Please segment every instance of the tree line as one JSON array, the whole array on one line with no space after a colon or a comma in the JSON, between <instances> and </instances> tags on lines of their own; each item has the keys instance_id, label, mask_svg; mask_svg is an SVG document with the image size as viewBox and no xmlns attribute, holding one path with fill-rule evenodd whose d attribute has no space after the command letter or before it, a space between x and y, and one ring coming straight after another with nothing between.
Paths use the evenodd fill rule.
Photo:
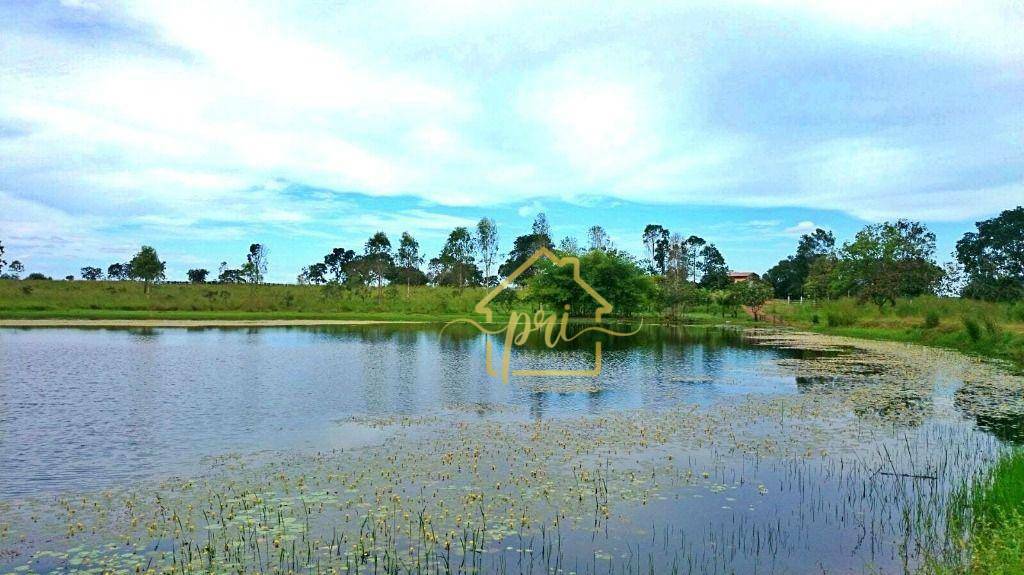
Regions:
<instances>
[{"instance_id":1,"label":"tree line","mask_svg":"<svg viewBox=\"0 0 1024 575\"><path fill-rule=\"evenodd\" d=\"M455 287L492 286L515 270L541 246L560 254L580 257L583 276L623 314L655 309L673 315L695 305L715 305L724 310L744 304L756 312L768 297L822 299L849 296L880 305L895 304L896 298L932 294L953 295L994 300L1020 299L1024 291L1024 206L980 222L957 243L952 261L940 267L935 259L935 235L922 223L903 219L868 225L840 247L831 231L820 228L799 238L795 253L777 263L758 281L732 282L724 256L717 247L698 236L674 233L660 224L649 224L642 230L643 255L642 259L617 248L601 225L589 228L584 246L575 237L565 237L555 246L546 214L538 213L529 232L515 237L507 254L501 251L498 227L493 219L483 217L475 227L458 227L450 232L439 253L428 260L410 232L402 232L396 247L384 232L374 233L360 248L335 247L317 261L302 268L296 282L336 289L375 289L380 301L386 285L405 286L407 295L413 286L430 285ZM152 283L165 281L165 264L152 246L144 246L129 261L102 268L89 266L81 268L81 278L142 281L147 291ZM264 244L252 243L238 268L222 261L215 277L205 268L189 269L186 280L193 283L263 283L269 268L269 251ZM517 287L526 287L533 298L543 302L574 302L579 311L591 307L561 274L567 273L542 262L517 278ZM0 278L19 279L25 267L18 259L7 264L0 242ZM25 279L50 279L38 272Z\"/></svg>"},{"instance_id":2,"label":"tree line","mask_svg":"<svg viewBox=\"0 0 1024 575\"><path fill-rule=\"evenodd\" d=\"M957 243L950 262L940 266L935 259L936 237L923 223L904 219L865 226L850 240L838 247L833 233L820 228L800 238L795 254L780 261L765 273L764 279L771 284L775 297L829 299L848 296L880 305L895 305L897 298L934 294L998 301L1019 300L1024 294L1024 207L1019 206L992 218L975 223L976 231L966 233Z\"/></svg>"}]
</instances>

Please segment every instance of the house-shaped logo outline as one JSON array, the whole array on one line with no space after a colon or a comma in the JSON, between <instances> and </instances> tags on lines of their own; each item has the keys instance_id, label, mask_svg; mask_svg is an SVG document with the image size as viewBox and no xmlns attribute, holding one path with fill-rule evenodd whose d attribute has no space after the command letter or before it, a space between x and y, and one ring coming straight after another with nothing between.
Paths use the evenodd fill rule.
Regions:
<instances>
[{"instance_id":1,"label":"house-shaped logo outline","mask_svg":"<svg viewBox=\"0 0 1024 575\"><path fill-rule=\"evenodd\" d=\"M594 316L595 323L600 324L603 316L613 311L613 306L580 277L580 263L578 258L571 256L559 257L546 247L542 246L515 270L507 276L479 302L475 305L474 312L485 316L485 322L493 322L493 311L487 306L491 301L541 258L545 257L555 265L561 267L569 264L573 269L573 281L598 303ZM600 374L602 366L601 358L602 344L598 340L595 344L595 362L592 370L558 370L554 369L544 370L512 370L512 375L529 376L578 377L595 377ZM493 365L493 351L490 338L485 343L485 359L487 373L493 377L498 377Z\"/></svg>"}]
</instances>

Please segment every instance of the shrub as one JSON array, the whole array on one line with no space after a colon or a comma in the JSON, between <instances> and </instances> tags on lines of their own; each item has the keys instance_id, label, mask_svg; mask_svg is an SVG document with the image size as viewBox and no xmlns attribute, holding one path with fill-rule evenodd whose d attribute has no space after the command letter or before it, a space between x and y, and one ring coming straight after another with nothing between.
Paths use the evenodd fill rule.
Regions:
<instances>
[{"instance_id":1,"label":"shrub","mask_svg":"<svg viewBox=\"0 0 1024 575\"><path fill-rule=\"evenodd\" d=\"M962 319L965 330L969 338L973 342L978 342L981 338L982 332L981 327L977 320L968 316L964 316Z\"/></svg>"},{"instance_id":2,"label":"shrub","mask_svg":"<svg viewBox=\"0 0 1024 575\"><path fill-rule=\"evenodd\" d=\"M1022 366L1024 366L1024 340L1018 340L1010 349L1009 353L1013 361Z\"/></svg>"},{"instance_id":3,"label":"shrub","mask_svg":"<svg viewBox=\"0 0 1024 575\"><path fill-rule=\"evenodd\" d=\"M927 329L933 329L938 327L940 322L940 317L939 313L935 310L930 310L925 314L924 327Z\"/></svg>"},{"instance_id":4,"label":"shrub","mask_svg":"<svg viewBox=\"0 0 1024 575\"><path fill-rule=\"evenodd\" d=\"M812 324L817 325L820 323L820 319L818 314L816 313L812 315L811 320Z\"/></svg>"},{"instance_id":5,"label":"shrub","mask_svg":"<svg viewBox=\"0 0 1024 575\"><path fill-rule=\"evenodd\" d=\"M827 325L830 327L846 327L854 325L856 321L856 316L847 310L837 309L827 312L826 317Z\"/></svg>"},{"instance_id":6,"label":"shrub","mask_svg":"<svg viewBox=\"0 0 1024 575\"><path fill-rule=\"evenodd\" d=\"M1011 321L1024 322L1024 301L1018 301L1009 308L1009 312L1008 314Z\"/></svg>"},{"instance_id":7,"label":"shrub","mask_svg":"<svg viewBox=\"0 0 1024 575\"><path fill-rule=\"evenodd\" d=\"M983 316L982 320L985 327L986 331L990 336L995 337L999 335L1000 329L998 324L991 316Z\"/></svg>"}]
</instances>

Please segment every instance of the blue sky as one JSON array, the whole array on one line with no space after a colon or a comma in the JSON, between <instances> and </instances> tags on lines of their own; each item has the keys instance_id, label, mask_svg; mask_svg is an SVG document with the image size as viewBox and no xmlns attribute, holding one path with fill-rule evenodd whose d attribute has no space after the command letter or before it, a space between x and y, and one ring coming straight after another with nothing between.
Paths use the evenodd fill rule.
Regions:
<instances>
[{"instance_id":1,"label":"blue sky","mask_svg":"<svg viewBox=\"0 0 1024 575\"><path fill-rule=\"evenodd\" d=\"M762 271L793 250L798 233L815 226L830 228L843 240L867 223L901 217L925 220L938 235L940 260L974 221L1024 203L1024 9L1019 2L811 2L559 3L442 1L425 5L400 1L204 3L0 0L0 242L30 270L58 275L126 259L143 243L155 245L176 280L190 267L216 268L221 260L238 265L248 244L259 240L271 248L271 280L286 281L335 246L358 248L373 231L413 232L432 256L453 226L470 225L485 214L498 220L503 249L528 229L536 211L547 211L555 236L583 236L590 224L604 225L619 246L640 254L640 232L650 222L716 242L734 269Z\"/></svg>"}]
</instances>

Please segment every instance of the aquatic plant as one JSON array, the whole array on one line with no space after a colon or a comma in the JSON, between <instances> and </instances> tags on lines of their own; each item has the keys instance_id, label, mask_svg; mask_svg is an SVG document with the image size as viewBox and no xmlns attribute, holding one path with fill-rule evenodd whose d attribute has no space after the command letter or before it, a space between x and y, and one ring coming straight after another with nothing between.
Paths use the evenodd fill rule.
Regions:
<instances>
[{"instance_id":1,"label":"aquatic plant","mask_svg":"<svg viewBox=\"0 0 1024 575\"><path fill-rule=\"evenodd\" d=\"M365 425L389 431L383 443L358 450L227 455L206 461L206 471L194 476L58 496L6 501L0 547L18 554L2 559L0 571L122 572L497 573L627 573L658 572L723 573L803 569L808 555L834 571L915 571L930 557L952 553L945 513L959 487L976 481L1000 454L999 441L964 422L950 404L932 402L936 368L963 380L968 393L961 404L965 412L990 415L1018 407L1010 399L1022 382L994 368L947 352L886 343L760 330L748 333L752 344L799 349L801 356L752 366L765 379L785 374L800 385L799 394L729 394L710 404L670 403L604 414L536 420L512 417L488 418L457 410L406 416L348 418L346 425Z\"/></svg>"}]
</instances>

